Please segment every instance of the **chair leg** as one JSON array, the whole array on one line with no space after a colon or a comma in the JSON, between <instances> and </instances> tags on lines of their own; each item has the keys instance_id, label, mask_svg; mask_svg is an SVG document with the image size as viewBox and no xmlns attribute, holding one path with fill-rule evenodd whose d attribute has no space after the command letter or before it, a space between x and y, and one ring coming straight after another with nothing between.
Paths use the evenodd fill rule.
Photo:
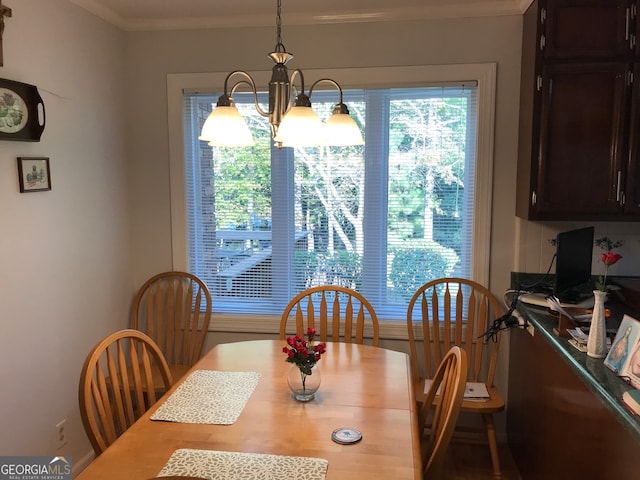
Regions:
<instances>
[{"instance_id":1,"label":"chair leg","mask_svg":"<svg viewBox=\"0 0 640 480\"><path fill-rule=\"evenodd\" d=\"M483 414L482 416L485 425L492 463L493 470L493 474L494 478L501 478L502 476L499 459L498 448L496 436L495 427L493 419L493 414Z\"/></svg>"}]
</instances>

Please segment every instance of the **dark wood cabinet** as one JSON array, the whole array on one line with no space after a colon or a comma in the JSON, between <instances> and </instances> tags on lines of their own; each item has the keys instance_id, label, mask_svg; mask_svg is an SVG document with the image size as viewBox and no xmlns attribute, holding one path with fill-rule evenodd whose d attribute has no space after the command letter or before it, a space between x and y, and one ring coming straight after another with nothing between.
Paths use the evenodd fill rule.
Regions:
<instances>
[{"instance_id":1,"label":"dark wood cabinet","mask_svg":"<svg viewBox=\"0 0 640 480\"><path fill-rule=\"evenodd\" d=\"M556 0L547 2L539 11L541 23L545 26L540 38L544 58L566 59L579 58L598 58L629 55L630 51L632 16L632 6L628 0Z\"/></svg>"},{"instance_id":2,"label":"dark wood cabinet","mask_svg":"<svg viewBox=\"0 0 640 480\"><path fill-rule=\"evenodd\" d=\"M522 478L533 480L561 479L566 480L598 479L603 480L636 479L640 471L640 443L630 427L620 422L598 393L593 392L576 372L570 361L563 359L562 354L545 339L543 333L536 329L533 337L523 330L513 329L511 333L509 370L509 393L507 411L507 429L509 446ZM603 363L601 360L587 359L587 365L593 362Z\"/></svg>"},{"instance_id":3,"label":"dark wood cabinet","mask_svg":"<svg viewBox=\"0 0 640 480\"><path fill-rule=\"evenodd\" d=\"M595 214L618 213L620 206L617 196L618 174L623 167L624 139L623 121L626 102L626 66L614 63L594 63L590 64L556 64L544 66L543 79L536 189L532 203L538 213L550 219L570 216L577 219Z\"/></svg>"},{"instance_id":4,"label":"dark wood cabinet","mask_svg":"<svg viewBox=\"0 0 640 480\"><path fill-rule=\"evenodd\" d=\"M636 63L634 67L634 75L635 81L632 95L633 97L632 103L633 107L631 114L630 133L630 149L626 171L626 177L624 193L626 197L624 200L625 207L628 212L640 217L640 63Z\"/></svg>"},{"instance_id":5,"label":"dark wood cabinet","mask_svg":"<svg viewBox=\"0 0 640 480\"><path fill-rule=\"evenodd\" d=\"M516 215L532 220L637 220L640 216L640 167L640 133L634 134L640 127L640 65L640 56L635 56L636 20L636 0L535 0L524 15Z\"/></svg>"}]
</instances>

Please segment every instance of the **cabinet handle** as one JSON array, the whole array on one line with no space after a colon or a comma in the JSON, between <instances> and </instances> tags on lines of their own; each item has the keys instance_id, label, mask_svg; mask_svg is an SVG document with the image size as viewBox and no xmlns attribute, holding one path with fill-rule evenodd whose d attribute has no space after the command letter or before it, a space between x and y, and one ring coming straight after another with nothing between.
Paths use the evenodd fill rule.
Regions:
<instances>
[{"instance_id":1,"label":"cabinet handle","mask_svg":"<svg viewBox=\"0 0 640 480\"><path fill-rule=\"evenodd\" d=\"M546 44L545 35L541 35L540 38L539 47L541 51L543 51L545 47Z\"/></svg>"},{"instance_id":2,"label":"cabinet handle","mask_svg":"<svg viewBox=\"0 0 640 480\"><path fill-rule=\"evenodd\" d=\"M616 201L620 202L622 205L622 198L621 183L622 171L619 170L617 174L617 186Z\"/></svg>"},{"instance_id":3,"label":"cabinet handle","mask_svg":"<svg viewBox=\"0 0 640 480\"><path fill-rule=\"evenodd\" d=\"M543 24L545 23L546 19L546 8L542 8L540 11L540 23Z\"/></svg>"},{"instance_id":4,"label":"cabinet handle","mask_svg":"<svg viewBox=\"0 0 640 480\"><path fill-rule=\"evenodd\" d=\"M625 13L625 40L629 40L630 30L630 22L631 12L629 7L627 7Z\"/></svg>"},{"instance_id":5,"label":"cabinet handle","mask_svg":"<svg viewBox=\"0 0 640 480\"><path fill-rule=\"evenodd\" d=\"M536 205L537 198L536 193L535 191L532 192L531 201L531 205L534 206Z\"/></svg>"},{"instance_id":6,"label":"cabinet handle","mask_svg":"<svg viewBox=\"0 0 640 480\"><path fill-rule=\"evenodd\" d=\"M536 81L536 85L537 91L541 91L542 89L543 84L543 80L541 75L537 75Z\"/></svg>"}]
</instances>

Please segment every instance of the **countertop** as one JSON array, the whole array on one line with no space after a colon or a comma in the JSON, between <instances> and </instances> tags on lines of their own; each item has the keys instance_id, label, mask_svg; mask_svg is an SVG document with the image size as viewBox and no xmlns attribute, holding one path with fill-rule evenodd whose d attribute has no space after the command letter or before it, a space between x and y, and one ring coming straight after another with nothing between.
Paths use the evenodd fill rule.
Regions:
<instances>
[{"instance_id":1,"label":"countertop","mask_svg":"<svg viewBox=\"0 0 640 480\"><path fill-rule=\"evenodd\" d=\"M535 329L535 335L542 335L551 345L561 358L598 397L618 421L640 442L640 416L632 414L622 402L623 392L632 389L628 383L604 365L603 359L595 359L587 356L586 352L580 352L569 343L567 338L559 337L553 332L553 328L557 326L557 319L548 313L547 308L524 304L519 301L517 309ZM616 306L607 304L607 307L612 309L612 315L607 321L607 328L617 328L625 312L636 318L640 318L633 312L628 312Z\"/></svg>"}]
</instances>

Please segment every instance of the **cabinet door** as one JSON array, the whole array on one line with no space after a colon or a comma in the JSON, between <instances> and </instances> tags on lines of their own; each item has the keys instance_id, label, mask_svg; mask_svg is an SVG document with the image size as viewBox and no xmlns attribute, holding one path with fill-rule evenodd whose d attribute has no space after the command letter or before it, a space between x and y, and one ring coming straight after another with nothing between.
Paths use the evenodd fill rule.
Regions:
<instances>
[{"instance_id":1,"label":"cabinet door","mask_svg":"<svg viewBox=\"0 0 640 480\"><path fill-rule=\"evenodd\" d=\"M631 213L640 214L640 64L634 65L634 77L631 126L630 127L630 148L626 173L626 178L623 201L625 211Z\"/></svg>"},{"instance_id":2,"label":"cabinet door","mask_svg":"<svg viewBox=\"0 0 640 480\"><path fill-rule=\"evenodd\" d=\"M540 20L545 27L543 36L540 40L543 46L546 58L566 59L575 58L598 58L617 57L631 55L633 48L631 36L634 23L632 17L632 0L547 0L546 5L541 12Z\"/></svg>"},{"instance_id":3,"label":"cabinet door","mask_svg":"<svg viewBox=\"0 0 640 480\"><path fill-rule=\"evenodd\" d=\"M618 173L621 169L623 153L626 148L624 137L624 129L628 91L627 82L629 68L627 64L598 62L587 64L564 64L546 65L543 69L543 77L538 159L532 198L532 216L538 219L561 220L597 219L601 215L622 212L616 197L618 191Z\"/></svg>"}]
</instances>

